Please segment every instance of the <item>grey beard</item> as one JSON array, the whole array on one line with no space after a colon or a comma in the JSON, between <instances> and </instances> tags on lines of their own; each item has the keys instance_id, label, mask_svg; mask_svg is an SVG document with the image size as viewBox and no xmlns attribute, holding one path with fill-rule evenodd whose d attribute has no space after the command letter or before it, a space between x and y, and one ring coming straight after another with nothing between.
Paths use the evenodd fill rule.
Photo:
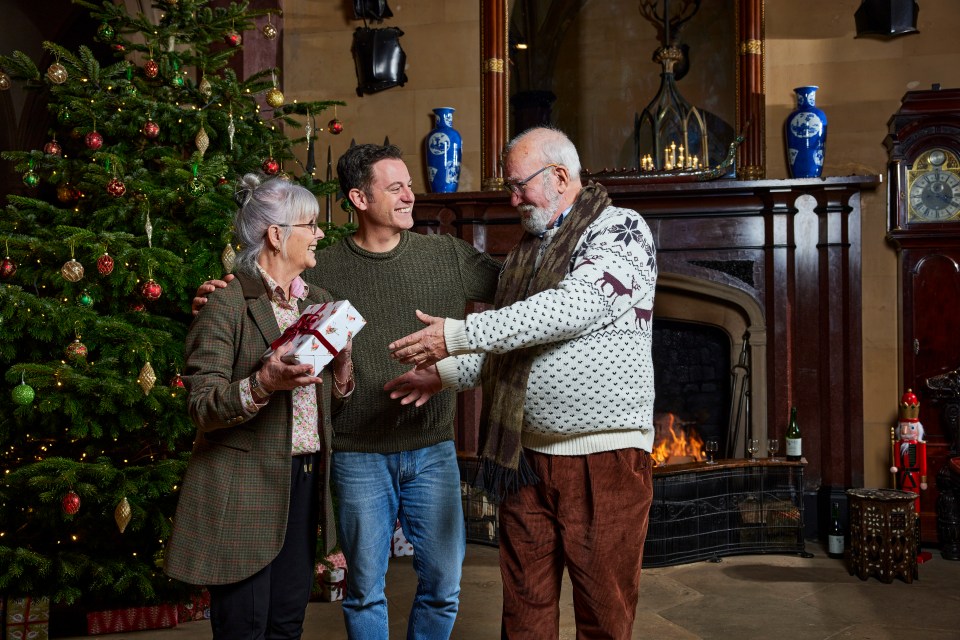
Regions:
<instances>
[{"instance_id":1,"label":"grey beard","mask_svg":"<svg viewBox=\"0 0 960 640\"><path fill-rule=\"evenodd\" d=\"M553 216L553 213L543 208L539 208L528 205L520 209L522 213L529 213L529 217L521 217L521 223L524 230L533 235L542 235L546 230L549 222Z\"/></svg>"}]
</instances>

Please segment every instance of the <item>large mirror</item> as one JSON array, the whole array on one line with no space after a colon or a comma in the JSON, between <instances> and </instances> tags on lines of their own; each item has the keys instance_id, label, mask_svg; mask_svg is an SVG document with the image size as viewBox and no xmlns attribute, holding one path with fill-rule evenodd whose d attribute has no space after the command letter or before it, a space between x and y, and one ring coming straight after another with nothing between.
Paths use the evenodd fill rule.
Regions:
<instances>
[{"instance_id":1,"label":"large mirror","mask_svg":"<svg viewBox=\"0 0 960 640\"><path fill-rule=\"evenodd\" d=\"M540 122L550 122L568 133L578 146L584 168L589 171L636 166L635 119L656 96L661 84L662 66L652 58L664 40L663 24L657 25L656 16L663 15L664 0L483 0L481 28L483 70L482 93L484 188L494 188L501 178L497 161L503 145L511 135ZM736 132L747 136L738 153L737 176L745 180L764 177L763 0L669 0L670 14L683 18L678 40L688 54L683 68L678 68L676 87L691 105L705 112L725 138L710 141L721 150ZM722 160L711 153L712 161Z\"/></svg>"}]
</instances>

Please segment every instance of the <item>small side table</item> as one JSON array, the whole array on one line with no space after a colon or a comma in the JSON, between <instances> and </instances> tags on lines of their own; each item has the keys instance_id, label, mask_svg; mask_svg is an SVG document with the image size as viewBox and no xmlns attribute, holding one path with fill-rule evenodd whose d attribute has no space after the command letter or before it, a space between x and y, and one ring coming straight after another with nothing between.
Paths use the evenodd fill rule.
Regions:
<instances>
[{"instance_id":1,"label":"small side table","mask_svg":"<svg viewBox=\"0 0 960 640\"><path fill-rule=\"evenodd\" d=\"M850 574L865 580L871 575L888 584L897 576L909 584L918 576L916 557L917 544L916 535L916 517L914 505L916 495L910 492L887 489L848 489L847 493L849 500L850 544L848 560Z\"/></svg>"}]
</instances>

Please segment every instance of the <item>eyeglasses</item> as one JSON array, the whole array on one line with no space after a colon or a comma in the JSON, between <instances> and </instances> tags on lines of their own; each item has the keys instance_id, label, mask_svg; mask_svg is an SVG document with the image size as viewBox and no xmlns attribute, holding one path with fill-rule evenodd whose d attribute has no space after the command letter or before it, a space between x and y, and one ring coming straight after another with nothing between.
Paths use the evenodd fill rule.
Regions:
<instances>
[{"instance_id":1,"label":"eyeglasses","mask_svg":"<svg viewBox=\"0 0 960 640\"><path fill-rule=\"evenodd\" d=\"M522 195L528 183L534 178L549 168L560 166L557 164L548 164L523 180L515 182L504 182L503 189L513 194L518 196Z\"/></svg>"},{"instance_id":2,"label":"eyeglasses","mask_svg":"<svg viewBox=\"0 0 960 640\"><path fill-rule=\"evenodd\" d=\"M308 229L311 233L316 234L319 229L318 221L314 221L309 223L287 224L278 224L275 226L284 227L298 227Z\"/></svg>"}]
</instances>

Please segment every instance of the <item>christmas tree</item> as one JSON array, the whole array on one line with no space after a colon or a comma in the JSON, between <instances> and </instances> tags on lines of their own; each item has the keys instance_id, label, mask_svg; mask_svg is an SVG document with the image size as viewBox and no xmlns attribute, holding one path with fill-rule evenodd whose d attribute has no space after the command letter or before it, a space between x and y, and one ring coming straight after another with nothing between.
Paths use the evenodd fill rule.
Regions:
<instances>
[{"instance_id":1,"label":"christmas tree","mask_svg":"<svg viewBox=\"0 0 960 640\"><path fill-rule=\"evenodd\" d=\"M231 235L235 178L249 171L285 175L328 199L337 191L335 182L314 180L313 146L317 136L315 117L338 102L288 102L279 89L279 69L267 69L241 79L229 64L246 38L276 39L278 15L250 10L246 2L159 0L150 16L128 14L122 4L78 1L99 25L89 44L72 51L48 41L43 46L55 61L43 70L21 51L0 54L0 78L47 94L51 136L43 149L5 151L3 155L23 178L24 193L9 195L0 226L0 363L9 390L0 395L0 457L4 471L0 492L0 594L50 596L53 602L120 605L173 601L185 588L162 575L162 554L195 430L187 415L180 371L192 297L199 283L230 271L234 254ZM309 150L305 167L293 154L298 145ZM345 228L330 228L328 240L341 236Z\"/></svg>"}]
</instances>

